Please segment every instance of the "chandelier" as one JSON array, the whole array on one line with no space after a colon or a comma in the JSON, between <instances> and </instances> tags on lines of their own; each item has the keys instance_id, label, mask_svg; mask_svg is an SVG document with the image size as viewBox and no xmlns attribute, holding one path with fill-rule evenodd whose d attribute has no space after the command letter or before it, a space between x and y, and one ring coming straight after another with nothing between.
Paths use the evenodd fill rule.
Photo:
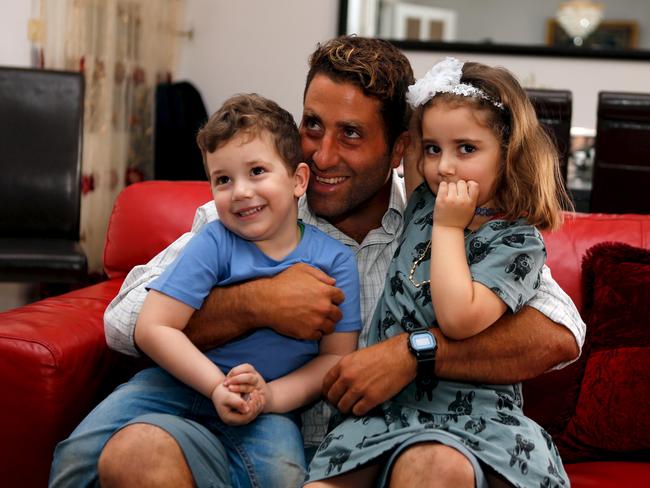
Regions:
<instances>
[{"instance_id":1,"label":"chandelier","mask_svg":"<svg viewBox=\"0 0 650 488\"><path fill-rule=\"evenodd\" d=\"M603 5L600 3L594 3L590 1L573 0L568 2L560 4L555 16L559 24L572 39L575 46L582 46L584 39L596 29L603 17Z\"/></svg>"}]
</instances>

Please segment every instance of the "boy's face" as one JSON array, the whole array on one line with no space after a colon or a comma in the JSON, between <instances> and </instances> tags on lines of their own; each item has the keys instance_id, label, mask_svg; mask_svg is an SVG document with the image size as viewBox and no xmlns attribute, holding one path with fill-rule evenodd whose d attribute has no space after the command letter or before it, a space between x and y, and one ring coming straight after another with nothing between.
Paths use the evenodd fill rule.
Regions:
<instances>
[{"instance_id":1,"label":"boy's face","mask_svg":"<svg viewBox=\"0 0 650 488\"><path fill-rule=\"evenodd\" d=\"M389 180L392 168L399 166L401 154L391 151L386 142L384 124L380 111L380 101L365 95L357 86L350 83L335 81L323 74L317 74L312 80L305 94L303 115L300 128L303 156L310 167L312 174L307 193L309 204L313 211L336 225L343 219L356 219L360 222L376 207L382 207L382 213L386 210L387 198L381 198L379 192Z\"/></svg>"},{"instance_id":2,"label":"boy's face","mask_svg":"<svg viewBox=\"0 0 650 488\"><path fill-rule=\"evenodd\" d=\"M205 154L215 205L222 223L230 230L244 239L254 241L266 254L274 254L273 250L283 246L291 246L290 240L295 244L297 228L297 199L305 192L309 174L307 166L302 162L294 174L290 174L282 159L278 154L269 134L263 131L258 135L253 136L241 132L211 153Z\"/></svg>"}]
</instances>

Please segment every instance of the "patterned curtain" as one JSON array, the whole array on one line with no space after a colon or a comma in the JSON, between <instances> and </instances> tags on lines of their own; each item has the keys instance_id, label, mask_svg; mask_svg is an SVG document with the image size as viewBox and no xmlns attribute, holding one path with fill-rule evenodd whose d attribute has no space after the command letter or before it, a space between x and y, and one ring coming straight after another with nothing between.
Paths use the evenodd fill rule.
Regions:
<instances>
[{"instance_id":1,"label":"patterned curtain","mask_svg":"<svg viewBox=\"0 0 650 488\"><path fill-rule=\"evenodd\" d=\"M79 71L84 75L86 83L82 174L81 241L88 256L89 272L102 273L102 257L106 228L114 200L125 185L153 177L153 140L155 88L158 82L171 81L175 65L179 30L184 4L184 0L41 0L38 6L41 31L34 46L36 62L43 68Z\"/></svg>"}]
</instances>

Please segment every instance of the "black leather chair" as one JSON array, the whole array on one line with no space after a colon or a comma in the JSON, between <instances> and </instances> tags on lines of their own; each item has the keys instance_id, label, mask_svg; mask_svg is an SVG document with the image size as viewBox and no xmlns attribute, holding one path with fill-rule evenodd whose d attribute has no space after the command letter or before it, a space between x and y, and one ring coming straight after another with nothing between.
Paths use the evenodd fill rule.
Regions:
<instances>
[{"instance_id":1,"label":"black leather chair","mask_svg":"<svg viewBox=\"0 0 650 488\"><path fill-rule=\"evenodd\" d=\"M567 178L568 160L571 147L571 135L570 135L572 111L572 93L567 90L535 89L526 89L530 99L535 109L539 121L545 128L555 143L558 151L560 163L560 172L566 184Z\"/></svg>"},{"instance_id":2,"label":"black leather chair","mask_svg":"<svg viewBox=\"0 0 650 488\"><path fill-rule=\"evenodd\" d=\"M87 273L87 259L79 244L81 156L82 145L84 82L82 75L68 72L0 67L0 232L0 281L54 283L82 282Z\"/></svg>"},{"instance_id":3,"label":"black leather chair","mask_svg":"<svg viewBox=\"0 0 650 488\"><path fill-rule=\"evenodd\" d=\"M611 213L650 213L650 198L648 194L650 187L650 94L644 93L600 92L598 101L597 124L593 178L590 209L592 212Z\"/></svg>"}]
</instances>

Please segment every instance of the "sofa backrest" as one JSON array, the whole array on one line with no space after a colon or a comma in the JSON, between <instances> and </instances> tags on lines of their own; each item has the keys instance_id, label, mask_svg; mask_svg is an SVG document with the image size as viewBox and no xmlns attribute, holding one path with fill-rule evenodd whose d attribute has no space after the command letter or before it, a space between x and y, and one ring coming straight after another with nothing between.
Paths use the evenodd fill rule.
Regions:
<instances>
[{"instance_id":1,"label":"sofa backrest","mask_svg":"<svg viewBox=\"0 0 650 488\"><path fill-rule=\"evenodd\" d=\"M208 182L180 182L152 181L129 186L118 197L109 223L104 256L105 268L110 278L122 278L135 266L147 262L190 228L196 208L212 199ZM548 256L548 264L556 281L571 297L581 312L583 301L581 287L581 267L582 259L588 249L599 242L618 241L634 246L650 249L650 215L577 214L567 214L563 228L553 233L544 233ZM579 383L580 365L576 363L560 371L551 372L524 383L526 402L526 413L552 433L558 432L566 423L575 404L576 387Z\"/></svg>"},{"instance_id":2,"label":"sofa backrest","mask_svg":"<svg viewBox=\"0 0 650 488\"><path fill-rule=\"evenodd\" d=\"M146 263L184 233L190 230L195 212L198 207L212 199L210 188L207 182L189 181L150 181L130 185L122 191L116 200L109 222L104 251L104 268L110 278L122 278L135 266Z\"/></svg>"},{"instance_id":3,"label":"sofa backrest","mask_svg":"<svg viewBox=\"0 0 650 488\"><path fill-rule=\"evenodd\" d=\"M624 215L610 214L598 214L566 213L565 221L561 229L552 233L547 232L543 233L548 255L547 263L551 270L553 276L558 283L572 298L578 309L582 311L583 300L581 286L581 263L586 251L595 244L601 242L621 242L634 246L644 248L650 248L650 215L643 215L629 214Z\"/></svg>"},{"instance_id":4,"label":"sofa backrest","mask_svg":"<svg viewBox=\"0 0 650 488\"><path fill-rule=\"evenodd\" d=\"M581 267L586 251L594 245L601 242L621 242L637 247L650 248L650 215L580 214L567 214L562 229L553 233L545 233L545 242L548 254L547 262L556 281L569 294L584 317ZM554 435L562 431L575 411L577 398L580 391L584 361L580 360L561 370L547 373L524 383L525 413Z\"/></svg>"},{"instance_id":5,"label":"sofa backrest","mask_svg":"<svg viewBox=\"0 0 650 488\"><path fill-rule=\"evenodd\" d=\"M124 277L134 266L147 262L190 228L197 207L213 199L207 182L171 181L150 181L129 186L117 198L109 223L104 254L104 264L107 274L112 278ZM639 247L650 248L650 215L632 215L584 214L567 214L563 228L553 233L544 233L548 256L548 263L555 279L581 310L582 302L580 278L581 261L587 249L598 242L609 241L618 241Z\"/></svg>"}]
</instances>

